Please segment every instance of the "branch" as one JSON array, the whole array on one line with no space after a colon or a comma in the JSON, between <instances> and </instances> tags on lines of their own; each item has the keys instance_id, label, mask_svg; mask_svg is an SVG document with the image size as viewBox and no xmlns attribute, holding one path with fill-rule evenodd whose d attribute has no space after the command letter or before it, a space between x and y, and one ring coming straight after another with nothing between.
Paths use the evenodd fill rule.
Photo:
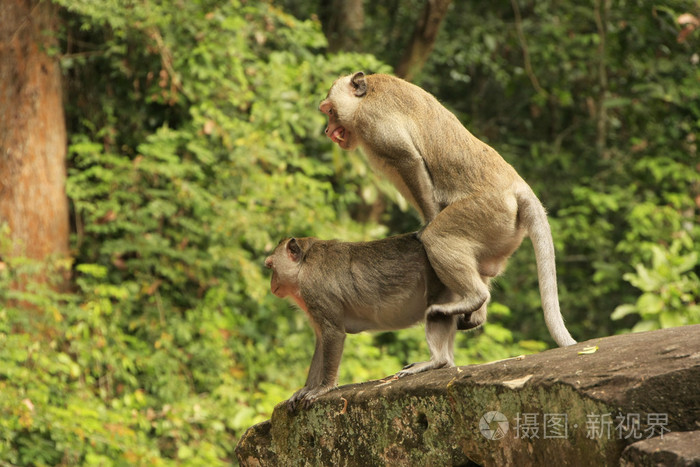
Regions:
<instances>
[{"instance_id":1,"label":"branch","mask_svg":"<svg viewBox=\"0 0 700 467\"><path fill-rule=\"evenodd\" d=\"M607 70L605 64L606 32L605 26L610 6L609 0L596 0L594 11L595 21L599 36L598 51L598 78L599 92L596 113L596 149L599 157L607 158L606 152L607 130L607 112L604 105L607 95L608 87Z\"/></svg>"},{"instance_id":2,"label":"branch","mask_svg":"<svg viewBox=\"0 0 700 467\"><path fill-rule=\"evenodd\" d=\"M400 77L409 80L422 68L434 46L440 27L449 7L451 0L427 0L424 9L417 23L410 42L403 56L395 69L395 74Z\"/></svg>"},{"instance_id":3,"label":"branch","mask_svg":"<svg viewBox=\"0 0 700 467\"><path fill-rule=\"evenodd\" d=\"M518 0L511 0L511 4L514 12L516 32L523 52L523 57L525 70L535 90L539 93L548 96L549 94L540 84L534 72L531 64L529 52L525 37L522 28L522 19L517 1Z\"/></svg>"}]
</instances>

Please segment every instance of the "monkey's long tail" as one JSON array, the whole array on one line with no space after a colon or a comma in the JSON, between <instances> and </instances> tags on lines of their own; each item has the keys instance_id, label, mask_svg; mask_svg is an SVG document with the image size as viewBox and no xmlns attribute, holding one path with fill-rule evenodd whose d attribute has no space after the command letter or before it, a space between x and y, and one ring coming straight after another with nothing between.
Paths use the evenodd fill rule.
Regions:
<instances>
[{"instance_id":1,"label":"monkey's long tail","mask_svg":"<svg viewBox=\"0 0 700 467\"><path fill-rule=\"evenodd\" d=\"M545 209L529 186L525 186L516 193L519 215L521 220L527 229L533 244L536 259L540 292L545 321L551 336L560 347L576 344L566 327L559 307L554 247L550 228Z\"/></svg>"}]
</instances>

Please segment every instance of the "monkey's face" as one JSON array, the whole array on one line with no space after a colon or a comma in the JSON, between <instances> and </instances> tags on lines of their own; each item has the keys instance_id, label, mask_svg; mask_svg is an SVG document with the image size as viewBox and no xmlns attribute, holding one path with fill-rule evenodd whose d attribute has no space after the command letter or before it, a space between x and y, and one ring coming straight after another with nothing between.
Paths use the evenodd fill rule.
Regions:
<instances>
[{"instance_id":1,"label":"monkey's face","mask_svg":"<svg viewBox=\"0 0 700 467\"><path fill-rule=\"evenodd\" d=\"M282 240L275 249L271 255L266 258L265 262L265 266L272 270L272 274L270 287L273 294L281 298L298 295L298 274L300 266L301 255L301 251L297 242L294 238Z\"/></svg>"},{"instance_id":2,"label":"monkey's face","mask_svg":"<svg viewBox=\"0 0 700 467\"><path fill-rule=\"evenodd\" d=\"M324 132L330 139L344 149L351 150L357 147L359 140L354 131L353 124L355 113L359 104L366 93L366 86L363 73L360 72L337 79L332 86L327 97L319 106L319 110L327 116L329 122Z\"/></svg>"},{"instance_id":3,"label":"monkey's face","mask_svg":"<svg viewBox=\"0 0 700 467\"><path fill-rule=\"evenodd\" d=\"M337 111L333 103L328 98L321 103L318 109L328 116L328 124L325 130L325 133L333 142L338 144L342 148L348 150L353 149L356 145L353 133L339 122Z\"/></svg>"}]
</instances>

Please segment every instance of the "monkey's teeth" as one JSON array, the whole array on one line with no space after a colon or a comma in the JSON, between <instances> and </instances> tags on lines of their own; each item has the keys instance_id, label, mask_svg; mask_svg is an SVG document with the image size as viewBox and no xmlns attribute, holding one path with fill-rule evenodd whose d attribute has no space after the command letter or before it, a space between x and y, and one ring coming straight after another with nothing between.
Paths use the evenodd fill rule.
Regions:
<instances>
[{"instance_id":1,"label":"monkey's teeth","mask_svg":"<svg viewBox=\"0 0 700 467\"><path fill-rule=\"evenodd\" d=\"M336 143L345 141L344 135L346 130L342 127L337 127L333 132L331 136L331 139Z\"/></svg>"}]
</instances>

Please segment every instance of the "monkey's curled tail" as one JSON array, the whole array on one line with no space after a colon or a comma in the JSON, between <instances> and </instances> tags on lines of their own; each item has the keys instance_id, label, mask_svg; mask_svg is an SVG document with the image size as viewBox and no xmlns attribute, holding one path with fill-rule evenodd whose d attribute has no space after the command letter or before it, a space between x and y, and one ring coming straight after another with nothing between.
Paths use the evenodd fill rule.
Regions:
<instances>
[{"instance_id":1,"label":"monkey's curled tail","mask_svg":"<svg viewBox=\"0 0 700 467\"><path fill-rule=\"evenodd\" d=\"M529 186L525 186L516 193L519 216L522 222L527 229L534 248L536 259L540 292L545 321L551 336L560 347L572 345L576 343L566 328L559 306L557 284L554 245L545 209Z\"/></svg>"}]
</instances>

